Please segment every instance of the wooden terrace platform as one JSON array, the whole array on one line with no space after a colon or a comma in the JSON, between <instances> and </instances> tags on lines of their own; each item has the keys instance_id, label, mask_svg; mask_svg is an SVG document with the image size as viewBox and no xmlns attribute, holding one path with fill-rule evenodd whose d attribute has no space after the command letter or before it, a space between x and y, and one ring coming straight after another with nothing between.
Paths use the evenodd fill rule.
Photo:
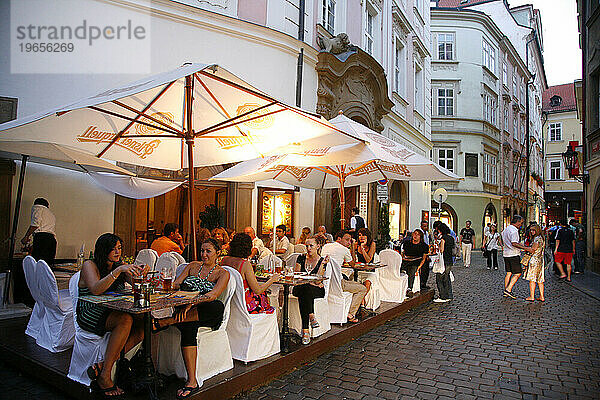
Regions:
<instances>
[{"instance_id":1,"label":"wooden terrace platform","mask_svg":"<svg viewBox=\"0 0 600 400\"><path fill-rule=\"evenodd\" d=\"M434 292L429 289L400 304L383 302L375 315L365 319L356 324L333 325L330 331L312 340L309 346L292 345L289 353L284 355L280 354L258 361L246 364L234 360L234 368L205 381L200 392L192 399L228 399L240 393L249 391L301 366L327 352L348 342L380 325L405 313L409 310L432 300ZM87 387L67 378L71 354L71 350L58 353L51 353L38 346L35 341L24 333L28 318L20 318L0 321L0 357L8 364L35 379L43 381L61 390L67 396L79 399L93 399ZM161 399L175 399L175 391L182 386L182 381L172 377L166 380L166 387L158 394ZM147 399L146 395L128 395L127 399Z\"/></svg>"}]
</instances>

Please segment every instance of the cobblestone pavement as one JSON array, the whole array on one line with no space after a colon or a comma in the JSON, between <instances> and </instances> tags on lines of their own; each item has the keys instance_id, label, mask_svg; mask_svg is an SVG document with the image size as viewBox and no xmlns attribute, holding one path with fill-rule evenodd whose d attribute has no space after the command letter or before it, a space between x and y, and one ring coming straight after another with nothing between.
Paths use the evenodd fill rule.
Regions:
<instances>
[{"instance_id":1,"label":"cobblestone pavement","mask_svg":"<svg viewBox=\"0 0 600 400\"><path fill-rule=\"evenodd\" d=\"M599 276L590 274L574 276L572 285L558 281L548 273L546 280L546 303L529 303L523 300L528 294L527 282L520 280L513 291L521 298L516 300L502 298L503 264L498 271L488 271L480 254L475 253L471 268L455 267L454 300L444 304L427 304L379 327L372 331L263 387L242 396L237 400L264 399L413 399L472 399L476 398L521 399L557 398L561 399L600 398L600 288L589 282ZM8 363L0 361L0 380L4 383L0 398L64 399L64 395L55 389L11 369ZM429 285L435 285L430 277Z\"/></svg>"},{"instance_id":2,"label":"cobblestone pavement","mask_svg":"<svg viewBox=\"0 0 600 400\"><path fill-rule=\"evenodd\" d=\"M498 271L488 271L480 254L475 254L471 268L455 267L454 300L444 304L430 303L380 327L296 370L240 398L245 399L412 399L476 399L530 399L553 398L563 399L600 398L600 301L569 284L557 280L548 273L546 280L546 303L528 303L523 299L528 296L528 282L520 280L513 291L521 298L515 300L502 297L504 271L502 262ZM583 280L587 274L576 278Z\"/></svg>"}]
</instances>

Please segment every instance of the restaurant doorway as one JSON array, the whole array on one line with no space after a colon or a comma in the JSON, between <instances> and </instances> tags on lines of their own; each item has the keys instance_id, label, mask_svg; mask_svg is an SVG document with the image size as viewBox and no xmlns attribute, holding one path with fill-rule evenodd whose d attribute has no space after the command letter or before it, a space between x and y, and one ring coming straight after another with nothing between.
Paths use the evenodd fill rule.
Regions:
<instances>
[{"instance_id":1,"label":"restaurant doorway","mask_svg":"<svg viewBox=\"0 0 600 400\"><path fill-rule=\"evenodd\" d=\"M407 205L407 198L408 200L407 190L404 182L394 180L389 189L389 214L390 236L393 239L397 239L401 233L403 233L408 227L407 216L408 218Z\"/></svg>"}]
</instances>

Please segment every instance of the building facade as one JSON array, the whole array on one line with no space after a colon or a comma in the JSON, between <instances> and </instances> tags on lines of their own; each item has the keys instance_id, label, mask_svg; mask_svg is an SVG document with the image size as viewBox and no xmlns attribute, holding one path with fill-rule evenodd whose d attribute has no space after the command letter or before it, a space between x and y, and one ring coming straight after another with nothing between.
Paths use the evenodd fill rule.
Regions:
<instances>
[{"instance_id":1,"label":"building facade","mask_svg":"<svg viewBox=\"0 0 600 400\"><path fill-rule=\"evenodd\" d=\"M149 18L152 36L150 65L140 65L140 70L150 70L151 74L167 71L189 61L219 64L258 88L285 102L330 118L341 112L425 156L431 151L430 114L430 23L429 4L421 0L313 0L309 1L191 0L169 1L126 0L101 2L111 12L124 11ZM153 228L159 232L166 222L180 222L183 232L188 231L182 194L174 191L155 199L137 201L120 197L96 187L84 175L41 166L29 170L22 203L26 209L39 194L35 182L51 180L64 183L52 186L44 194L52 204L70 204L68 209L56 211L58 220L85 220L90 214L99 220L87 225L57 224L58 257L72 257L84 240L88 249L102 232L115 231L125 239L126 254L133 254L138 233ZM216 204L226 215L225 224L238 230L249 224L261 230L263 193L268 188L284 189L292 215L289 220L290 236L297 237L303 226L314 228L323 223L332 231L336 192L299 189L272 182L262 182L252 185L200 181L195 208L202 211L205 205ZM147 74L11 74L8 56L0 59L0 83L3 109L7 109L7 119L24 116L81 98L84 87L86 95L141 78ZM418 225L421 218L429 213L430 186L428 182L389 182L390 222L397 231ZM379 206L375 196L375 184L347 189L347 206L359 205L369 225L377 230ZM19 165L8 161L2 173L6 181L3 215L11 215ZM2 22L0 52L10 54L10 4L4 1L0 6ZM348 40L341 52L320 50L325 41L344 33ZM201 172L200 176L207 178L223 168L218 166ZM22 217L19 224L19 235L27 229L28 218ZM91 201L77 194L101 192ZM162 176L163 171L143 170L147 176ZM64 188L76 187L75 194Z\"/></svg>"},{"instance_id":2,"label":"building facade","mask_svg":"<svg viewBox=\"0 0 600 400\"><path fill-rule=\"evenodd\" d=\"M545 150L546 157L545 164L545 199L547 207L547 215L549 224L555 224L566 218L576 218L581 222L583 187L582 183L570 177L565 167L562 155L570 144L575 149L581 149L582 144L581 123L577 117L577 110L575 98L575 87L574 83L550 86L543 94L543 110L547 116L544 126Z\"/></svg>"}]
</instances>

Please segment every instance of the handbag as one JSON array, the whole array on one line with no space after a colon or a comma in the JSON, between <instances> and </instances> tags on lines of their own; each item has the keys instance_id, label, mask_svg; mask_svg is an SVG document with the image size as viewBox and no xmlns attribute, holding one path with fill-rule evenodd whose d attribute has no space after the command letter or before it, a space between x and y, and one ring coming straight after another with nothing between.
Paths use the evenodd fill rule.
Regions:
<instances>
[{"instance_id":1,"label":"handbag","mask_svg":"<svg viewBox=\"0 0 600 400\"><path fill-rule=\"evenodd\" d=\"M434 262L432 271L435 273L444 273L445 271L445 266L443 258L441 254L439 252L437 258Z\"/></svg>"},{"instance_id":2,"label":"handbag","mask_svg":"<svg viewBox=\"0 0 600 400\"><path fill-rule=\"evenodd\" d=\"M532 255L530 254L526 254L522 257L521 262L522 267L523 265L523 275L524 277L527 271L528 265L531 259Z\"/></svg>"}]
</instances>

